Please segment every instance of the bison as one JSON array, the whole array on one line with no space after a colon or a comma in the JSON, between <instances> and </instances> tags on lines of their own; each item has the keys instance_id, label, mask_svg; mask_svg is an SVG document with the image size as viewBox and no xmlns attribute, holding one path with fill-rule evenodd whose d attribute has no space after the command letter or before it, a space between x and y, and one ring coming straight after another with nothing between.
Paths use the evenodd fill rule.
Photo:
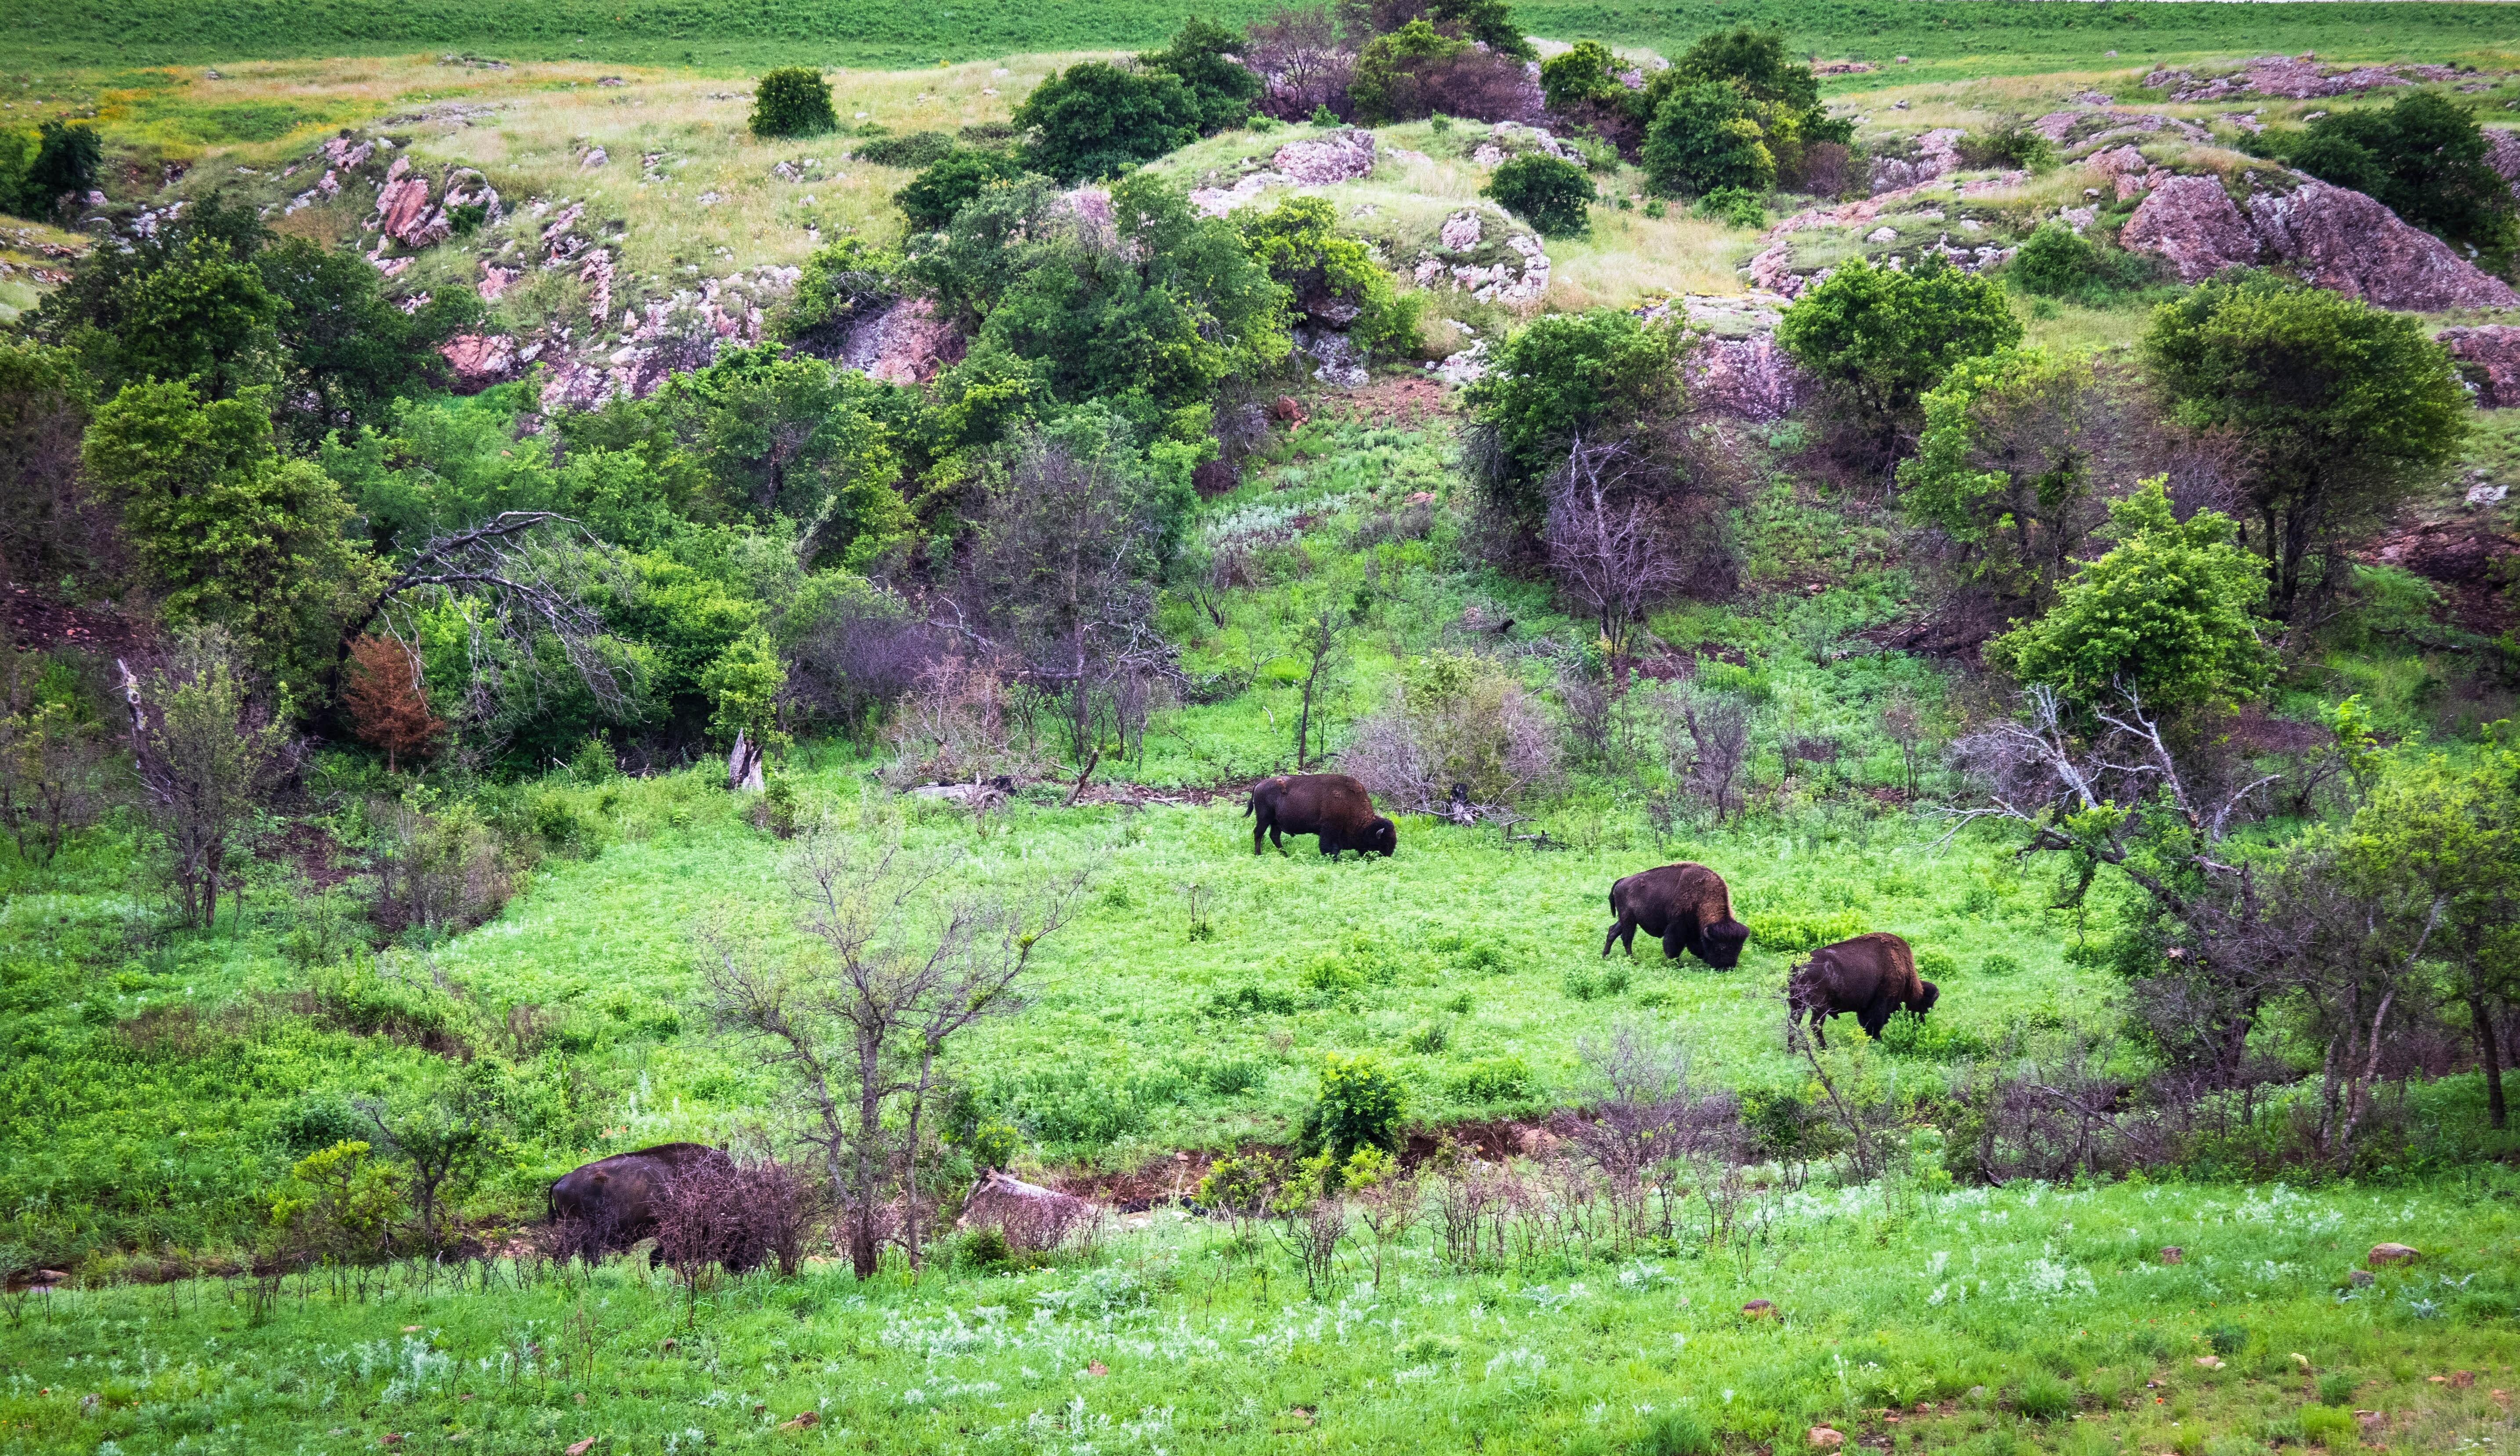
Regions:
<instances>
[{"instance_id":1,"label":"bison","mask_svg":"<svg viewBox=\"0 0 2520 1456\"><path fill-rule=\"evenodd\" d=\"M1940 991L1934 982L1919 980L1911 946L1896 934L1875 932L1822 948L1792 972L1788 985L1789 1026L1807 1018L1815 1038L1824 1050L1823 1021L1842 1012L1853 1012L1868 1037L1878 1039L1893 1013L1903 1008L1923 1016L1935 1004Z\"/></svg>"},{"instance_id":2,"label":"bison","mask_svg":"<svg viewBox=\"0 0 2520 1456\"><path fill-rule=\"evenodd\" d=\"M1677 960L1686 949L1716 969L1733 968L1751 932L1732 915L1728 886L1719 874L1700 864L1684 862L1662 866L1621 878L1609 891L1609 906L1616 918L1605 939L1601 954L1606 957L1613 944L1623 944L1632 956L1634 936L1640 928L1660 940L1666 956Z\"/></svg>"},{"instance_id":3,"label":"bison","mask_svg":"<svg viewBox=\"0 0 2520 1456\"><path fill-rule=\"evenodd\" d=\"M1255 784L1244 813L1254 818L1253 843L1255 856L1261 853L1263 836L1283 852L1282 834L1317 835L1322 855L1334 857L1346 849L1391 856L1396 850L1396 827L1391 819L1375 814L1369 791L1356 778L1343 774L1278 775Z\"/></svg>"},{"instance_id":4,"label":"bison","mask_svg":"<svg viewBox=\"0 0 2520 1456\"><path fill-rule=\"evenodd\" d=\"M672 1183L695 1175L731 1180L737 1172L735 1162L725 1151L696 1143L674 1142L610 1156L573 1169L552 1184L547 1199L550 1217L563 1232L568 1254L591 1258L625 1250L656 1233Z\"/></svg>"}]
</instances>

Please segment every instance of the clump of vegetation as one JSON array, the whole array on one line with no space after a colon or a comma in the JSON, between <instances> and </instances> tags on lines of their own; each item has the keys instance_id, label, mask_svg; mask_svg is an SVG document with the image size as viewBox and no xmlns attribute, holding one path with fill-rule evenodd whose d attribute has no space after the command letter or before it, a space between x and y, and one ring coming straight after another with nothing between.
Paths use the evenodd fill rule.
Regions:
<instances>
[{"instance_id":1,"label":"clump of vegetation","mask_svg":"<svg viewBox=\"0 0 2520 1456\"><path fill-rule=\"evenodd\" d=\"M1528 154L1506 160L1495 169L1481 194L1527 221L1545 236L1581 236L1590 230L1589 210L1596 199L1595 188L1583 167L1546 154Z\"/></svg>"},{"instance_id":2,"label":"clump of vegetation","mask_svg":"<svg viewBox=\"0 0 2520 1456\"><path fill-rule=\"evenodd\" d=\"M1381 1061L1370 1055L1331 1054L1322 1062L1320 1093L1305 1115L1299 1133L1299 1147L1307 1157L1326 1152L1333 1164L1343 1163L1364 1147L1389 1152L1398 1150L1408 1100L1404 1084Z\"/></svg>"},{"instance_id":3,"label":"clump of vegetation","mask_svg":"<svg viewBox=\"0 0 2520 1456\"><path fill-rule=\"evenodd\" d=\"M748 126L754 135L767 138L806 137L827 134L836 129L839 123L832 102L831 87L815 68L790 66L767 71L757 83Z\"/></svg>"},{"instance_id":4,"label":"clump of vegetation","mask_svg":"<svg viewBox=\"0 0 2520 1456\"><path fill-rule=\"evenodd\" d=\"M1027 167L1066 184L1116 176L1196 138L1204 116L1198 100L1178 73L1148 68L1128 69L1102 62L1085 62L1049 75L1015 110L1012 120L1026 135L1022 156Z\"/></svg>"}]
</instances>

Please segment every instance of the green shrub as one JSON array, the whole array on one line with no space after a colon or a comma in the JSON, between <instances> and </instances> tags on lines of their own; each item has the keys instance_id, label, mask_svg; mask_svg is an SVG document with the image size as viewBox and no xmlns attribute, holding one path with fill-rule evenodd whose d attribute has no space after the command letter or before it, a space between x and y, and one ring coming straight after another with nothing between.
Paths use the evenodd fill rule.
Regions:
<instances>
[{"instance_id":1,"label":"green shrub","mask_svg":"<svg viewBox=\"0 0 2520 1456\"><path fill-rule=\"evenodd\" d=\"M1200 117L1197 102L1179 76L1166 71L1132 71L1102 62L1086 62L1050 74L1015 110L1012 120L1030 134L1023 156L1029 167L1065 184L1117 175L1197 139Z\"/></svg>"},{"instance_id":2,"label":"green shrub","mask_svg":"<svg viewBox=\"0 0 2520 1456\"><path fill-rule=\"evenodd\" d=\"M1229 1057L1208 1064L1201 1070L1200 1079L1210 1091L1220 1096L1238 1096L1260 1087L1267 1081L1268 1065L1259 1059L1248 1057Z\"/></svg>"},{"instance_id":3,"label":"green shrub","mask_svg":"<svg viewBox=\"0 0 2520 1456\"><path fill-rule=\"evenodd\" d=\"M1447 1023L1431 1020L1418 1024L1403 1038L1403 1045L1406 1050L1418 1055L1436 1055L1444 1050L1450 1039L1450 1029Z\"/></svg>"},{"instance_id":4,"label":"green shrub","mask_svg":"<svg viewBox=\"0 0 2520 1456\"><path fill-rule=\"evenodd\" d=\"M1190 18L1164 50L1139 56L1140 66L1179 76L1195 101L1201 133L1210 134L1244 124L1264 87L1258 73L1238 62L1232 54L1242 48L1241 36L1208 20Z\"/></svg>"},{"instance_id":5,"label":"green shrub","mask_svg":"<svg viewBox=\"0 0 2520 1456\"><path fill-rule=\"evenodd\" d=\"M1291 1015L1298 1007L1297 998L1289 993L1257 985L1246 985L1218 993L1209 998L1207 1005L1211 1015L1226 1016L1264 1014L1275 1015Z\"/></svg>"},{"instance_id":6,"label":"green shrub","mask_svg":"<svg viewBox=\"0 0 2520 1456\"><path fill-rule=\"evenodd\" d=\"M897 136L878 134L862 141L853 148L854 157L870 164L909 169L925 168L955 154L958 150L955 137L941 131L925 130Z\"/></svg>"},{"instance_id":7,"label":"green shrub","mask_svg":"<svg viewBox=\"0 0 2520 1456\"><path fill-rule=\"evenodd\" d=\"M1021 1134L1015 1127L1004 1122L992 1121L980 1124L964 1142L975 1165L983 1169L1004 1169L1010 1167L1021 1148Z\"/></svg>"},{"instance_id":8,"label":"green shrub","mask_svg":"<svg viewBox=\"0 0 2520 1456\"><path fill-rule=\"evenodd\" d=\"M2004 270L2007 281L2029 293L2046 296L2063 296L2077 292L2092 279L2098 268L2097 248L2088 240L2062 222L2051 221L2040 226L2023 242Z\"/></svg>"},{"instance_id":9,"label":"green shrub","mask_svg":"<svg viewBox=\"0 0 2520 1456\"><path fill-rule=\"evenodd\" d=\"M2021 1414L2034 1420L2050 1421L2070 1414L2076 1407L2075 1393L2069 1384L2044 1371L2034 1371L2021 1379L2014 1395L2014 1408Z\"/></svg>"},{"instance_id":10,"label":"green shrub","mask_svg":"<svg viewBox=\"0 0 2520 1456\"><path fill-rule=\"evenodd\" d=\"M930 163L893 197L912 229L924 232L943 229L964 204L992 186L1016 180L1022 175L1020 164L1008 153L970 149L950 151Z\"/></svg>"},{"instance_id":11,"label":"green shrub","mask_svg":"<svg viewBox=\"0 0 2520 1456\"><path fill-rule=\"evenodd\" d=\"M2352 1371L2332 1371L2318 1378L2317 1390L2318 1400L2326 1405L2350 1407L2361 1383L2360 1377Z\"/></svg>"},{"instance_id":12,"label":"green shrub","mask_svg":"<svg viewBox=\"0 0 2520 1456\"><path fill-rule=\"evenodd\" d=\"M1723 187L1712 190L1699 199L1692 210L1698 217L1725 221L1731 226L1753 229L1763 226L1768 218L1763 194L1745 187Z\"/></svg>"},{"instance_id":13,"label":"green shrub","mask_svg":"<svg viewBox=\"0 0 2520 1456\"><path fill-rule=\"evenodd\" d=\"M1914 949L1913 958L1920 979L1940 981L1956 975L1959 969L1957 958L1949 951L1936 948Z\"/></svg>"},{"instance_id":14,"label":"green shrub","mask_svg":"<svg viewBox=\"0 0 2520 1456\"><path fill-rule=\"evenodd\" d=\"M1529 154L1508 159L1497 167L1481 194L1530 223L1541 235L1552 237L1582 236L1589 231L1589 208L1596 199L1595 188L1583 166L1540 154Z\"/></svg>"},{"instance_id":15,"label":"green shrub","mask_svg":"<svg viewBox=\"0 0 2520 1456\"><path fill-rule=\"evenodd\" d=\"M1344 1162L1363 1146L1396 1152L1407 1102L1406 1091L1400 1081L1372 1054L1328 1053L1323 1060L1320 1091L1302 1125L1298 1145L1307 1157L1327 1152L1334 1162Z\"/></svg>"},{"instance_id":16,"label":"green shrub","mask_svg":"<svg viewBox=\"0 0 2520 1456\"><path fill-rule=\"evenodd\" d=\"M1604 993L1599 980L1589 968L1578 966L1565 972L1561 983L1566 994L1575 1000L1589 1002Z\"/></svg>"},{"instance_id":17,"label":"green shrub","mask_svg":"<svg viewBox=\"0 0 2520 1456\"><path fill-rule=\"evenodd\" d=\"M1460 1101L1481 1104L1518 1102L1529 1098L1533 1092L1533 1079L1529 1067L1520 1057L1511 1055L1477 1059L1462 1065L1447 1081L1448 1090Z\"/></svg>"},{"instance_id":18,"label":"green shrub","mask_svg":"<svg viewBox=\"0 0 2520 1456\"><path fill-rule=\"evenodd\" d=\"M1778 166L1750 102L1739 90L1730 84L1703 81L1679 85L1659 104L1639 155L1650 190L1665 196L1701 196L1722 188L1742 188L1764 195L1777 182Z\"/></svg>"},{"instance_id":19,"label":"green shrub","mask_svg":"<svg viewBox=\"0 0 2520 1456\"><path fill-rule=\"evenodd\" d=\"M2018 959L2008 953L1995 952L1984 956L1980 963L1980 974L1993 978L2008 977L2019 973L2021 965Z\"/></svg>"},{"instance_id":20,"label":"green shrub","mask_svg":"<svg viewBox=\"0 0 2520 1456\"><path fill-rule=\"evenodd\" d=\"M1940 382L1959 360L1982 356L2018 342L2023 331L2001 284L1961 273L1939 253L1926 252L1903 269L1876 268L1859 257L1838 268L1823 283L1803 292L1784 314L1777 339L1806 370L1848 390L1857 418L1894 443L1900 426L1912 424L1922 393Z\"/></svg>"},{"instance_id":21,"label":"green shrub","mask_svg":"<svg viewBox=\"0 0 2520 1456\"><path fill-rule=\"evenodd\" d=\"M1760 949L1782 954L1802 954L1863 933L1863 921L1852 912L1808 913L1752 913L1740 917L1751 932L1751 945Z\"/></svg>"},{"instance_id":22,"label":"green shrub","mask_svg":"<svg viewBox=\"0 0 2520 1456\"><path fill-rule=\"evenodd\" d=\"M1672 365L1683 335L1670 328L1649 328L1622 309L1598 308L1579 314L1546 314L1510 336L1499 352L1490 372L1466 392L1480 428L1494 438L1494 459L1483 484L1493 506L1509 518L1537 526L1546 507L1542 483L1564 460L1570 437L1597 438L1656 415L1675 398L1678 377Z\"/></svg>"},{"instance_id":23,"label":"green shrub","mask_svg":"<svg viewBox=\"0 0 2520 1456\"><path fill-rule=\"evenodd\" d=\"M766 778L762 796L755 810L758 825L782 839L791 838L798 832L801 821L800 801L792 780L784 773Z\"/></svg>"},{"instance_id":24,"label":"green shrub","mask_svg":"<svg viewBox=\"0 0 2520 1456\"><path fill-rule=\"evenodd\" d=\"M757 86L748 127L755 136L766 138L807 137L832 132L838 126L829 84L823 80L818 70L808 67L779 67L764 74Z\"/></svg>"},{"instance_id":25,"label":"green shrub","mask_svg":"<svg viewBox=\"0 0 2520 1456\"><path fill-rule=\"evenodd\" d=\"M2217 1355L2229 1356L2236 1355L2246 1347L2249 1338L2246 1327L2236 1324L2226 1323L2213 1326L2204 1332L2207 1341Z\"/></svg>"},{"instance_id":26,"label":"green shrub","mask_svg":"<svg viewBox=\"0 0 2520 1456\"><path fill-rule=\"evenodd\" d=\"M1932 1061L1956 1061L1983 1055L1988 1048L1980 1036L1954 1025L1948 1018L1934 1018L1904 1010L1894 1014L1884 1026L1879 1044L1889 1054Z\"/></svg>"},{"instance_id":27,"label":"green shrub","mask_svg":"<svg viewBox=\"0 0 2520 1456\"><path fill-rule=\"evenodd\" d=\"M2042 170L2053 164L2056 150L2046 136L2025 122L2015 120L2001 126L1967 133L1959 142L1957 150L1961 162L1965 167Z\"/></svg>"},{"instance_id":28,"label":"green shrub","mask_svg":"<svg viewBox=\"0 0 2520 1456\"><path fill-rule=\"evenodd\" d=\"M273 1130L283 1150L292 1158L300 1158L325 1148L375 1133L375 1126L338 1092L308 1093L277 1119Z\"/></svg>"}]
</instances>

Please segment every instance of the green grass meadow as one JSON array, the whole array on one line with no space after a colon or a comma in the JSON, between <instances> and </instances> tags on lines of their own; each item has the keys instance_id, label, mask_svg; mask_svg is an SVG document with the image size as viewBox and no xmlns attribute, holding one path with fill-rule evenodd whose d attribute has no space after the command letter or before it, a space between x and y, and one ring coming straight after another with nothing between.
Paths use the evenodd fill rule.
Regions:
<instances>
[{"instance_id":1,"label":"green grass meadow","mask_svg":"<svg viewBox=\"0 0 2520 1456\"><path fill-rule=\"evenodd\" d=\"M116 67L459 50L510 60L572 60L745 70L780 65L901 67L1027 52L1150 45L1192 15L1239 25L1272 8L1255 0L1198 7L1170 0L1033 0L1013 4L911 6L880 0L774 0L736 6L685 0L564 0L526 7L476 0L120 0L104 5L10 0L0 11L19 67ZM2520 34L2506 8L2490 4L2299 3L2244 6L2123 2L2063 6L2029 0L1739 0L1712 6L1539 2L1514 7L1528 33L1566 39L1589 37L1675 52L1705 31L1745 23L1781 26L1798 49L1882 63L1909 55L1919 69L1974 73L2106 67L2105 51L2136 58L2315 51L2339 59L2479 57L2510 51Z\"/></svg>"}]
</instances>

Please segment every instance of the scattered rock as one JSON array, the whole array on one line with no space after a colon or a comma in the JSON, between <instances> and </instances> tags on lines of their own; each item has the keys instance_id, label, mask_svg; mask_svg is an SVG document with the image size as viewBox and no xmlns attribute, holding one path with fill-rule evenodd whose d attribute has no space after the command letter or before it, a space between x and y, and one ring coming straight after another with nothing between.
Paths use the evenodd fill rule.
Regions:
<instances>
[{"instance_id":1,"label":"scattered rock","mask_svg":"<svg viewBox=\"0 0 2520 1456\"><path fill-rule=\"evenodd\" d=\"M1825 1426L1809 1428L1806 1434L1806 1443L1811 1449L1822 1451L1837 1451L1844 1445L1845 1437L1842 1433Z\"/></svg>"},{"instance_id":2,"label":"scattered rock","mask_svg":"<svg viewBox=\"0 0 2520 1456\"><path fill-rule=\"evenodd\" d=\"M2179 1246L2166 1246L2159 1251L2159 1260L2164 1265L2181 1265L2183 1261L2183 1249Z\"/></svg>"},{"instance_id":3,"label":"scattered rock","mask_svg":"<svg viewBox=\"0 0 2520 1456\"><path fill-rule=\"evenodd\" d=\"M2473 1387L2475 1383L2474 1372L2466 1370L2452 1372L2449 1382L2451 1387L2456 1389L2468 1389Z\"/></svg>"},{"instance_id":4,"label":"scattered rock","mask_svg":"<svg viewBox=\"0 0 2520 1456\"><path fill-rule=\"evenodd\" d=\"M580 162L580 170L591 170L608 165L608 155L605 148L598 145L589 149L582 156Z\"/></svg>"},{"instance_id":5,"label":"scattered rock","mask_svg":"<svg viewBox=\"0 0 2520 1456\"><path fill-rule=\"evenodd\" d=\"M2366 1257L2366 1262L2374 1268L2416 1261L2420 1257L2418 1251L2402 1243L2384 1242L2371 1247Z\"/></svg>"},{"instance_id":6,"label":"scattered rock","mask_svg":"<svg viewBox=\"0 0 2520 1456\"><path fill-rule=\"evenodd\" d=\"M1465 386L1483 377L1487 372L1487 341L1477 339L1466 349L1455 352L1433 367L1433 372L1446 382L1458 386Z\"/></svg>"},{"instance_id":7,"label":"scattered rock","mask_svg":"<svg viewBox=\"0 0 2520 1456\"><path fill-rule=\"evenodd\" d=\"M2357 1269L2349 1272L2347 1277L2350 1285L2357 1288L2366 1288L2375 1284L2375 1276L2364 1270Z\"/></svg>"},{"instance_id":8,"label":"scattered rock","mask_svg":"<svg viewBox=\"0 0 2520 1456\"><path fill-rule=\"evenodd\" d=\"M1454 214L1446 219L1440 230L1440 243L1446 248L1462 252L1475 247L1481 240L1482 228L1479 213L1474 209Z\"/></svg>"},{"instance_id":9,"label":"scattered rock","mask_svg":"<svg viewBox=\"0 0 2520 1456\"><path fill-rule=\"evenodd\" d=\"M1022 1181L995 1169L984 1172L968 1197L956 1226L961 1229L993 1226L1012 1233L1018 1230L1033 1237L1031 1243L1055 1242L1058 1233L1099 1216L1100 1208L1088 1200Z\"/></svg>"},{"instance_id":10,"label":"scattered rock","mask_svg":"<svg viewBox=\"0 0 2520 1456\"><path fill-rule=\"evenodd\" d=\"M1813 382L1769 332L1745 338L1702 338L1690 349L1681 368L1693 406L1763 423L1780 419L1811 394Z\"/></svg>"},{"instance_id":11,"label":"scattered rock","mask_svg":"<svg viewBox=\"0 0 2520 1456\"><path fill-rule=\"evenodd\" d=\"M2157 69L2142 78L2147 89L2172 90L2171 101L2184 103L2207 102L2247 94L2296 100L2353 94L2379 88L2408 86L2420 81L2439 81L2452 78L2458 73L2451 66L2423 65L2323 69L2316 64L2315 52L2296 57L2267 56L2249 60L2239 71L2203 80L2186 70Z\"/></svg>"},{"instance_id":12,"label":"scattered rock","mask_svg":"<svg viewBox=\"0 0 2520 1456\"><path fill-rule=\"evenodd\" d=\"M1874 160L1869 175L1869 190L1874 196L1912 188L1960 169L1957 146L1965 133L1956 128L1935 128L1917 137L1918 155L1912 159L1885 157Z\"/></svg>"},{"instance_id":13,"label":"scattered rock","mask_svg":"<svg viewBox=\"0 0 2520 1456\"><path fill-rule=\"evenodd\" d=\"M2511 188L2516 198L2520 198L2520 135L2505 129L2488 129L2485 134L2489 140L2488 162Z\"/></svg>"},{"instance_id":14,"label":"scattered rock","mask_svg":"<svg viewBox=\"0 0 2520 1456\"><path fill-rule=\"evenodd\" d=\"M1884 225L1866 235L1866 241L1876 244L1895 242L1898 236L1895 228Z\"/></svg>"},{"instance_id":15,"label":"scattered rock","mask_svg":"<svg viewBox=\"0 0 2520 1456\"><path fill-rule=\"evenodd\" d=\"M1108 1366L1098 1360L1088 1362L1085 1373L1089 1378L1101 1378L1108 1375Z\"/></svg>"},{"instance_id":16,"label":"scattered rock","mask_svg":"<svg viewBox=\"0 0 2520 1456\"><path fill-rule=\"evenodd\" d=\"M574 1443L565 1448L564 1456L586 1456L598 1443L598 1437L590 1437Z\"/></svg>"},{"instance_id":17,"label":"scattered rock","mask_svg":"<svg viewBox=\"0 0 2520 1456\"><path fill-rule=\"evenodd\" d=\"M854 325L844 336L839 361L877 380L901 384L923 383L964 357L965 339L949 321L938 316L928 299L902 299L872 318Z\"/></svg>"},{"instance_id":18,"label":"scattered rock","mask_svg":"<svg viewBox=\"0 0 2520 1456\"><path fill-rule=\"evenodd\" d=\"M483 278L476 286L476 292L483 301L497 301L514 283L519 275L519 271L500 267L485 259L481 265Z\"/></svg>"},{"instance_id":19,"label":"scattered rock","mask_svg":"<svg viewBox=\"0 0 2520 1456\"><path fill-rule=\"evenodd\" d=\"M2465 504L2472 506L2498 504L2507 498L2508 487L2500 484L2477 483L2469 487L2464 496Z\"/></svg>"},{"instance_id":20,"label":"scattered rock","mask_svg":"<svg viewBox=\"0 0 2520 1456\"><path fill-rule=\"evenodd\" d=\"M1287 185L1293 180L1280 171L1265 169L1244 175L1229 187L1211 187L1192 190L1188 197L1193 209L1203 216L1223 217L1236 207L1253 199L1269 187Z\"/></svg>"},{"instance_id":21,"label":"scattered rock","mask_svg":"<svg viewBox=\"0 0 2520 1456\"><path fill-rule=\"evenodd\" d=\"M1280 148L1272 158L1272 166L1300 186L1320 186L1360 179L1370 175L1374 163L1375 142L1372 132L1346 127L1324 138L1291 143Z\"/></svg>"},{"instance_id":22,"label":"scattered rock","mask_svg":"<svg viewBox=\"0 0 2520 1456\"><path fill-rule=\"evenodd\" d=\"M1771 1301L1764 1299L1754 1299L1744 1303L1740 1308L1743 1315L1752 1319L1775 1318L1778 1314L1777 1307Z\"/></svg>"},{"instance_id":23,"label":"scattered rock","mask_svg":"<svg viewBox=\"0 0 2520 1456\"><path fill-rule=\"evenodd\" d=\"M517 339L507 334L461 334L441 346L440 351L452 372L454 392L469 395L517 376Z\"/></svg>"},{"instance_id":24,"label":"scattered rock","mask_svg":"<svg viewBox=\"0 0 2520 1456\"><path fill-rule=\"evenodd\" d=\"M590 253L579 274L579 281L588 286L590 320L600 325L609 319L614 268L609 250L598 248Z\"/></svg>"},{"instance_id":25,"label":"scattered rock","mask_svg":"<svg viewBox=\"0 0 2520 1456\"><path fill-rule=\"evenodd\" d=\"M1878 68L1870 63L1854 61L1819 62L1812 66L1813 74L1821 76L1831 76L1869 73Z\"/></svg>"},{"instance_id":26,"label":"scattered rock","mask_svg":"<svg viewBox=\"0 0 2520 1456\"><path fill-rule=\"evenodd\" d=\"M1325 385L1345 390L1362 386L1369 378L1368 360L1364 350L1342 331L1327 328L1311 328L1299 325L1291 331L1295 351L1314 361L1316 378Z\"/></svg>"},{"instance_id":27,"label":"scattered rock","mask_svg":"<svg viewBox=\"0 0 2520 1456\"><path fill-rule=\"evenodd\" d=\"M424 178L404 175L408 159L397 158L388 180L381 190L376 206L376 227L388 239L417 247L427 220L429 187Z\"/></svg>"},{"instance_id":28,"label":"scattered rock","mask_svg":"<svg viewBox=\"0 0 2520 1456\"><path fill-rule=\"evenodd\" d=\"M2209 1370L2218 1370L2224 1367L2224 1362L2219 1356L2210 1354L2196 1357L2193 1362L2197 1367Z\"/></svg>"}]
</instances>

